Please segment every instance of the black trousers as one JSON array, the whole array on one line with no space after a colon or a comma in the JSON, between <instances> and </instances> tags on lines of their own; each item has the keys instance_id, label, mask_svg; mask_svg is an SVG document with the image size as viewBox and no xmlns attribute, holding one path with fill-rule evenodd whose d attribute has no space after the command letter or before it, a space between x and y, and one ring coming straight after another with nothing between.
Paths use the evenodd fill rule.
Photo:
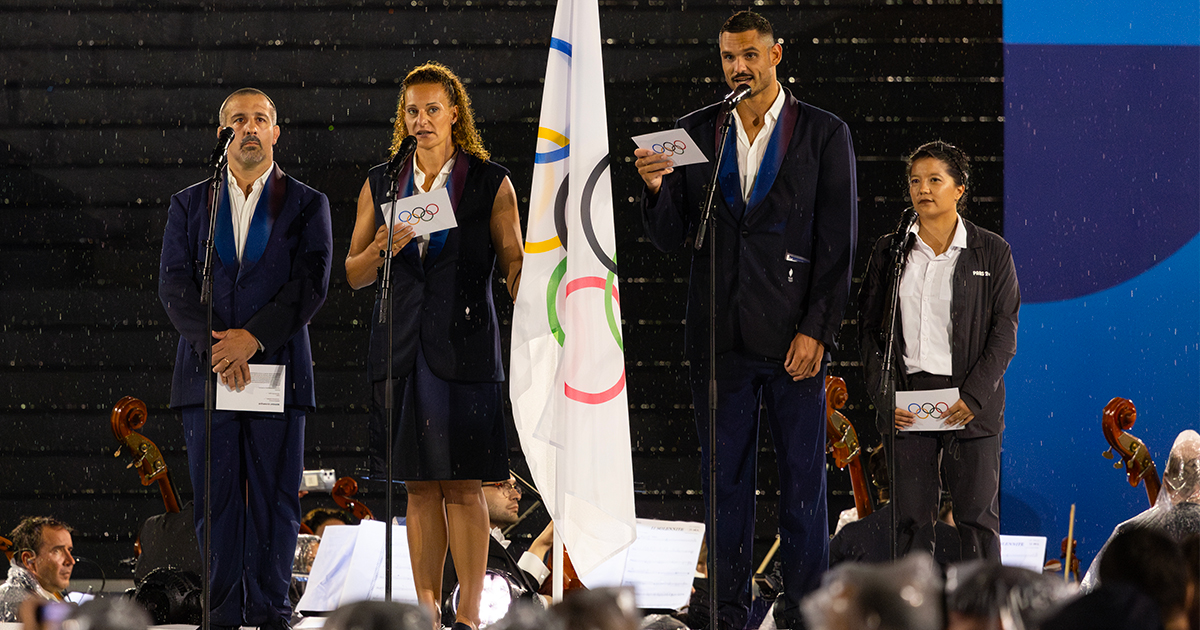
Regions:
<instances>
[{"instance_id":1,"label":"black trousers","mask_svg":"<svg viewBox=\"0 0 1200 630\"><path fill-rule=\"evenodd\" d=\"M999 481L1001 435L959 440L955 431L931 432L898 432L896 440L896 471L890 471L897 505L898 546L901 554L922 549L932 555L935 549L934 527L940 503L942 471L953 502L953 515L961 542L961 559L1000 559L999 524ZM908 376L912 390L950 388L949 377L918 373Z\"/></svg>"}]
</instances>

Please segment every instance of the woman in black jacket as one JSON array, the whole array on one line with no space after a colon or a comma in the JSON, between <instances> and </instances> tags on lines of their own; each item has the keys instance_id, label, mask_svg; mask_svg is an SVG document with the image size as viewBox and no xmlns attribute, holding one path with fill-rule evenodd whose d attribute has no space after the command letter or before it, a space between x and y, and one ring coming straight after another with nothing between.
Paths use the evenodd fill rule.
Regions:
<instances>
[{"instance_id":1,"label":"woman in black jacket","mask_svg":"<svg viewBox=\"0 0 1200 630\"><path fill-rule=\"evenodd\" d=\"M939 141L922 145L907 160L909 195L919 220L907 234L887 234L876 243L859 298L860 346L868 386L879 414L881 434L889 431L888 422L897 427L894 484L900 551L925 550L932 554L942 471L954 502L954 517L961 538L962 559L981 558L999 560L999 480L1001 436L1004 425L1004 373L1015 352L1020 297L1011 251L1004 239L963 219L959 213L971 173L966 155L956 147ZM903 238L902 253L906 258L895 325L895 388L896 392L957 388L958 396L932 413L949 431L906 431L917 419L912 411L893 407L882 387L882 337L889 296L892 244Z\"/></svg>"}]
</instances>

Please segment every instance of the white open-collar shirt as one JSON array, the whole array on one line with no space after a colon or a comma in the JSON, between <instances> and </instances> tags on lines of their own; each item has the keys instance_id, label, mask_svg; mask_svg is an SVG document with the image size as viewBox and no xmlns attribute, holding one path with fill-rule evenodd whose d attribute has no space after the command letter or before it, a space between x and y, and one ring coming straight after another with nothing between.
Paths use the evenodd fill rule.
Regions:
<instances>
[{"instance_id":1,"label":"white open-collar shirt","mask_svg":"<svg viewBox=\"0 0 1200 630\"><path fill-rule=\"evenodd\" d=\"M954 236L946 251L939 255L919 237L919 224L914 224L910 231L914 234L914 245L909 254L900 285L900 306L903 326L905 372L909 374L922 371L930 374L952 376L951 338L953 323L951 319L951 303L953 292L953 275L961 251L966 248L966 231L961 220L957 220Z\"/></svg>"},{"instance_id":2,"label":"white open-collar shirt","mask_svg":"<svg viewBox=\"0 0 1200 630\"><path fill-rule=\"evenodd\" d=\"M785 99L783 87L777 81L778 91L777 96L768 110L763 116L764 123L752 143L749 139L744 127L740 116L736 115L736 111L732 113L735 122L737 141L737 155L740 181L744 203L749 200L755 182L768 144L783 107Z\"/></svg>"}]
</instances>

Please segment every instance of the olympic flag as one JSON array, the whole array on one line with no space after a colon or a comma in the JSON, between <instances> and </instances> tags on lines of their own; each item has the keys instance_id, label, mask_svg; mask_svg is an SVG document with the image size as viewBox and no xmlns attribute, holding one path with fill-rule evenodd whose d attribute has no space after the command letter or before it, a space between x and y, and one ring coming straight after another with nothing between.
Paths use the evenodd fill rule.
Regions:
<instances>
[{"instance_id":1,"label":"olympic flag","mask_svg":"<svg viewBox=\"0 0 1200 630\"><path fill-rule=\"evenodd\" d=\"M552 34L538 134L522 279L514 313L510 374L510 391L516 425L530 470L581 579L607 559L629 546L636 538L632 470L610 178L606 115L597 0L559 0Z\"/></svg>"}]
</instances>

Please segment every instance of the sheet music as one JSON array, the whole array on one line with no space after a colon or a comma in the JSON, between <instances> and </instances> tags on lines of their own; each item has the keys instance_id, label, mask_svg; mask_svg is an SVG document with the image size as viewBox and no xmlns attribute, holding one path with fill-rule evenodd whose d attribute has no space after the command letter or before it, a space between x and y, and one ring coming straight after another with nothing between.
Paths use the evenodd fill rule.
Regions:
<instances>
[{"instance_id":1,"label":"sheet music","mask_svg":"<svg viewBox=\"0 0 1200 630\"><path fill-rule=\"evenodd\" d=\"M685 605L689 600L701 543L704 537L704 523L644 519L636 519L637 538L631 546L581 578L589 588L608 586L630 586L635 589L636 605L644 609L676 609Z\"/></svg>"},{"instance_id":2,"label":"sheet music","mask_svg":"<svg viewBox=\"0 0 1200 630\"><path fill-rule=\"evenodd\" d=\"M385 593L385 525L380 521L365 520L355 526L330 526L326 528L310 573L309 583L297 609L301 611L331 611L342 605L368 599L383 600ZM417 600L405 527L393 525L393 601L416 604Z\"/></svg>"},{"instance_id":3,"label":"sheet music","mask_svg":"<svg viewBox=\"0 0 1200 630\"><path fill-rule=\"evenodd\" d=\"M678 609L687 604L689 600L704 531L704 523L637 519L638 538L630 548L626 564L623 585L634 587L638 607L645 609Z\"/></svg>"},{"instance_id":4,"label":"sheet music","mask_svg":"<svg viewBox=\"0 0 1200 630\"><path fill-rule=\"evenodd\" d=\"M1003 565L1025 568L1038 573L1042 572L1044 563L1047 538L1043 536L1018 536L1000 534L1001 550L1001 560Z\"/></svg>"}]
</instances>

